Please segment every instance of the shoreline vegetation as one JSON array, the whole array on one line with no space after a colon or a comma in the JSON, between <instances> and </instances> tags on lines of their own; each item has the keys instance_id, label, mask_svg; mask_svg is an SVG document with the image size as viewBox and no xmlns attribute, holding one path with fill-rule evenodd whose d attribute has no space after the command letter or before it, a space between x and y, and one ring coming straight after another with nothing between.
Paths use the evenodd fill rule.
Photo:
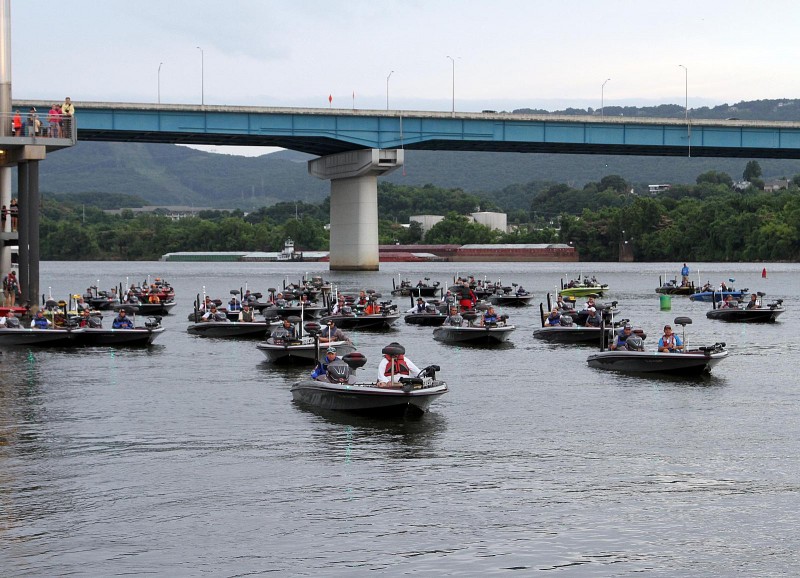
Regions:
<instances>
[{"instance_id":1,"label":"shoreline vegetation","mask_svg":"<svg viewBox=\"0 0 800 578\"><path fill-rule=\"evenodd\" d=\"M617 261L621 250L631 251L634 261L663 262L685 261L706 262L800 261L800 175L783 179L778 191L763 182L757 161L749 161L738 184L726 173L709 171L698 176L695 185L676 185L652 195L645 185L634 185L617 175L610 175L577 189L565 184L531 182L480 195L428 185L420 187L378 183L379 244L463 244L564 243L574 245L581 261ZM161 210L134 213L130 208L146 205L141 199L130 195L99 193L43 194L40 229L41 260L151 261L166 253L185 251L281 251L287 238L292 238L298 251L328 251L329 197L319 203L283 202L246 213L240 209L199 211L196 216L174 219ZM511 232L503 233L473 222L466 215L476 210L507 212ZM411 215L438 214L446 217L423 235L420 225L403 226Z\"/></svg>"}]
</instances>

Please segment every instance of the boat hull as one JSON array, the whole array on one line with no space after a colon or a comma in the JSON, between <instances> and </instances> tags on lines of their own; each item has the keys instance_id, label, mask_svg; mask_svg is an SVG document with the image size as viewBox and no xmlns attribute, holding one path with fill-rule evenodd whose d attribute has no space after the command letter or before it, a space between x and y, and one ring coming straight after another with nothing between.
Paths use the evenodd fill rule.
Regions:
<instances>
[{"instance_id":1,"label":"boat hull","mask_svg":"<svg viewBox=\"0 0 800 578\"><path fill-rule=\"evenodd\" d=\"M404 316L405 323L409 324L425 326L433 326L437 327L442 325L448 316L440 313L436 314L424 313L411 313Z\"/></svg>"},{"instance_id":2,"label":"boat hull","mask_svg":"<svg viewBox=\"0 0 800 578\"><path fill-rule=\"evenodd\" d=\"M695 288L691 286L679 287L681 286L663 286L656 289L655 292L659 294L673 295L684 296L689 296L695 293Z\"/></svg>"},{"instance_id":3,"label":"boat hull","mask_svg":"<svg viewBox=\"0 0 800 578\"><path fill-rule=\"evenodd\" d=\"M714 352L692 351L681 353L651 352L639 351L604 351L589 356L587 360L589 366L594 368L629 373L655 373L690 376L699 375L710 372L713 367L728 356L728 352L724 350Z\"/></svg>"},{"instance_id":4,"label":"boat hull","mask_svg":"<svg viewBox=\"0 0 800 578\"><path fill-rule=\"evenodd\" d=\"M55 347L68 347L78 345L78 335L84 330L79 328L73 329L50 329L18 328L14 329L6 328L0 328L0 346L32 346Z\"/></svg>"},{"instance_id":5,"label":"boat hull","mask_svg":"<svg viewBox=\"0 0 800 578\"><path fill-rule=\"evenodd\" d=\"M325 343L319 343L316 347L314 342L307 342L292 344L276 344L269 340L258 343L256 347L260 351L267 357L267 360L273 363L295 363L314 364L324 355L324 351L330 346L336 347L338 357L355 351L355 347L351 343L344 341Z\"/></svg>"},{"instance_id":6,"label":"boat hull","mask_svg":"<svg viewBox=\"0 0 800 578\"><path fill-rule=\"evenodd\" d=\"M707 318L728 322L749 323L772 323L776 321L777 317L786 310L782 307L774 308L748 309L737 309L723 308L711 310L706 313Z\"/></svg>"},{"instance_id":7,"label":"boat hull","mask_svg":"<svg viewBox=\"0 0 800 578\"><path fill-rule=\"evenodd\" d=\"M188 333L202 337L223 338L265 338L270 328L270 323L266 322L220 322L206 321L192 324L187 327Z\"/></svg>"},{"instance_id":8,"label":"boat hull","mask_svg":"<svg viewBox=\"0 0 800 578\"><path fill-rule=\"evenodd\" d=\"M746 291L730 291L716 292L707 291L703 292L693 293L690 297L691 301L710 302L714 301L719 302L723 301L730 295L734 300L739 301L747 294Z\"/></svg>"},{"instance_id":9,"label":"boat hull","mask_svg":"<svg viewBox=\"0 0 800 578\"><path fill-rule=\"evenodd\" d=\"M151 328L118 329L108 328L87 328L82 329L77 335L77 343L86 346L148 346L164 331L163 327Z\"/></svg>"},{"instance_id":10,"label":"boat hull","mask_svg":"<svg viewBox=\"0 0 800 578\"><path fill-rule=\"evenodd\" d=\"M435 340L447 343L459 343L482 344L498 344L507 341L511 333L515 330L515 326L511 325L497 327L443 326L434 329L433 336Z\"/></svg>"},{"instance_id":11,"label":"boat hull","mask_svg":"<svg viewBox=\"0 0 800 578\"><path fill-rule=\"evenodd\" d=\"M317 319L326 309L320 305L311 305L302 307L298 306L290 306L278 307L270 305L265 307L253 306L257 309L259 309L262 315L267 318L274 318L278 317L284 319L292 316L296 316L309 321Z\"/></svg>"},{"instance_id":12,"label":"boat hull","mask_svg":"<svg viewBox=\"0 0 800 578\"><path fill-rule=\"evenodd\" d=\"M141 316L162 315L167 315L176 304L175 300L166 302L156 303L141 303L135 306L137 310L137 315Z\"/></svg>"},{"instance_id":13,"label":"boat hull","mask_svg":"<svg viewBox=\"0 0 800 578\"><path fill-rule=\"evenodd\" d=\"M320 322L322 325L326 324L329 320L333 320L338 328L345 329L385 329L390 327L400 318L400 314L379 314L375 315L362 315L358 316L330 315L321 318Z\"/></svg>"},{"instance_id":14,"label":"boat hull","mask_svg":"<svg viewBox=\"0 0 800 578\"><path fill-rule=\"evenodd\" d=\"M601 296L608 291L608 286L586 286L567 288L562 289L558 292L561 296L578 297Z\"/></svg>"},{"instance_id":15,"label":"boat hull","mask_svg":"<svg viewBox=\"0 0 800 578\"><path fill-rule=\"evenodd\" d=\"M420 415L427 411L432 402L448 392L447 383L436 381L430 386L405 392L401 387L378 387L374 384L337 384L312 380L304 380L294 384L291 389L293 400L298 403L321 409L380 415Z\"/></svg>"},{"instance_id":16,"label":"boat hull","mask_svg":"<svg viewBox=\"0 0 800 578\"><path fill-rule=\"evenodd\" d=\"M528 295L491 295L489 298L492 304L500 306L515 306L519 307L528 305L535 295L530 294Z\"/></svg>"},{"instance_id":17,"label":"boat hull","mask_svg":"<svg viewBox=\"0 0 800 578\"><path fill-rule=\"evenodd\" d=\"M599 345L602 328L596 327L568 326L554 326L552 327L544 327L534 330L532 337L550 342L571 344L578 343L589 343ZM614 338L614 330L608 327L605 331L606 335L605 344L609 343Z\"/></svg>"}]
</instances>

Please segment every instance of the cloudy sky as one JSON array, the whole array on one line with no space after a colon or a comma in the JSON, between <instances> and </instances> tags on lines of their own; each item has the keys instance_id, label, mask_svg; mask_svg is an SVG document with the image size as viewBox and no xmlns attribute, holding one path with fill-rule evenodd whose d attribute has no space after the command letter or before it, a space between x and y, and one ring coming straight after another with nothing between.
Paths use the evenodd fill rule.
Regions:
<instances>
[{"instance_id":1,"label":"cloudy sky","mask_svg":"<svg viewBox=\"0 0 800 578\"><path fill-rule=\"evenodd\" d=\"M800 57L800 45L792 28L800 19L800 3L794 1L692 0L651 1L421 0L219 0L138 0L134 2L83 0L12 0L12 85L14 98L93 101L157 102L159 91L163 103L200 103L202 90L205 104L329 107L329 94L334 108L386 109L387 94L392 109L451 110L455 78L455 108L460 111L503 110L526 107L554 110L569 107L600 107L602 91L606 105L683 104L687 86L689 107L800 96L800 78L795 69Z\"/></svg>"}]
</instances>

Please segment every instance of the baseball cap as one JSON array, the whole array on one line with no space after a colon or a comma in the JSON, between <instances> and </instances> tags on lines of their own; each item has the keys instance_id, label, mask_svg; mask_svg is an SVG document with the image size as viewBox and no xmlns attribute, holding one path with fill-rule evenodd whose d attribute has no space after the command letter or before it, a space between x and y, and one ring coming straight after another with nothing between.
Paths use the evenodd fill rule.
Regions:
<instances>
[{"instance_id":1,"label":"baseball cap","mask_svg":"<svg viewBox=\"0 0 800 578\"><path fill-rule=\"evenodd\" d=\"M630 323L626 323L624 326L624 329L632 329L632 325Z\"/></svg>"},{"instance_id":2,"label":"baseball cap","mask_svg":"<svg viewBox=\"0 0 800 578\"><path fill-rule=\"evenodd\" d=\"M336 353L336 351L335 347L331 346L329 346L326 351L328 353Z\"/></svg>"}]
</instances>

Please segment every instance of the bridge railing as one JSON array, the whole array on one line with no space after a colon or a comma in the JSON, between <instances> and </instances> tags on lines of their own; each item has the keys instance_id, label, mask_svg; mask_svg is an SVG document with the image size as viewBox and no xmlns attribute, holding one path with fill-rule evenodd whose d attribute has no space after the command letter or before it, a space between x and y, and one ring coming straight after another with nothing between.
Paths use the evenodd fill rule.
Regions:
<instances>
[{"instance_id":1,"label":"bridge railing","mask_svg":"<svg viewBox=\"0 0 800 578\"><path fill-rule=\"evenodd\" d=\"M53 139L70 141L73 145L77 139L77 125L75 116L64 115L60 114L52 115L47 111L30 111L23 113L22 111L3 114L0 114L0 135L7 144L10 138L20 138L20 144L42 144Z\"/></svg>"}]
</instances>

